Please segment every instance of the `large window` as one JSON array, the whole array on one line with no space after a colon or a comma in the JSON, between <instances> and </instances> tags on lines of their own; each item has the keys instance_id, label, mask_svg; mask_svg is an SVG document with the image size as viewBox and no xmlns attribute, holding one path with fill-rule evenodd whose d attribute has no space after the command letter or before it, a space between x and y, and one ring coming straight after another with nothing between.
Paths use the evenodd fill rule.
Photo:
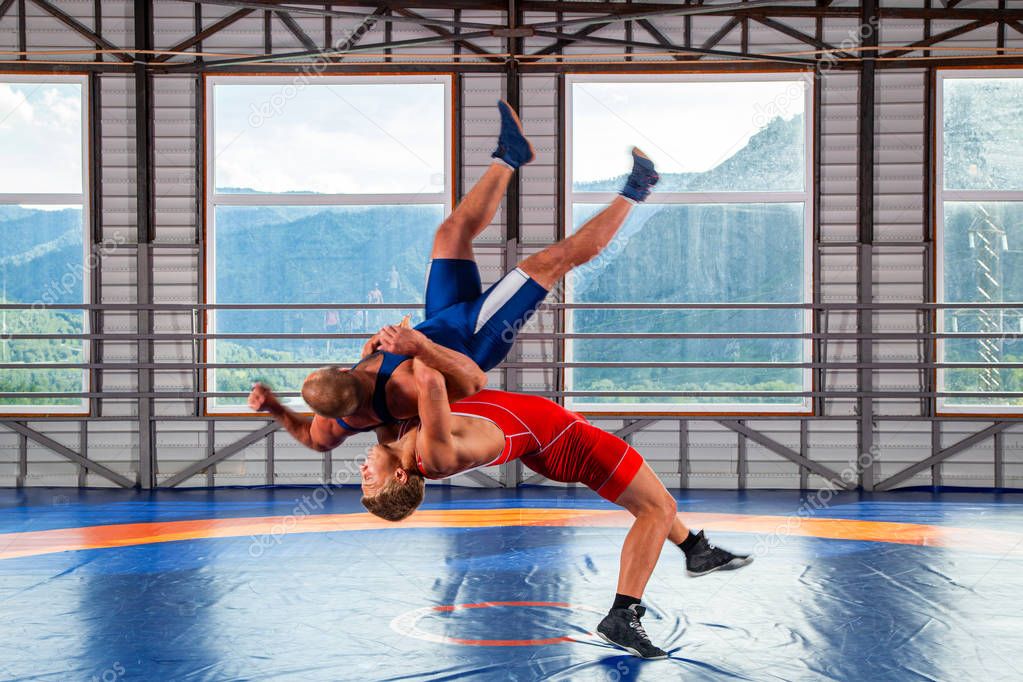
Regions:
<instances>
[{"instance_id":1,"label":"large window","mask_svg":"<svg viewBox=\"0 0 1023 682\"><path fill-rule=\"evenodd\" d=\"M1023 370L998 366L1004 363L1023 363L1023 162L1023 70L939 71L937 105L936 191L937 301L958 306L938 312L938 329L948 334L964 336L938 340L938 362L983 365L938 371L938 390L965 394L938 400L938 408L945 412L998 413L1023 411ZM1021 304L993 309L984 304ZM1020 393L1019 397L988 395L995 393Z\"/></svg>"},{"instance_id":2,"label":"large window","mask_svg":"<svg viewBox=\"0 0 1023 682\"><path fill-rule=\"evenodd\" d=\"M810 342L797 336L811 330L810 311L794 307L728 308L727 304L804 304L811 298L812 193L811 78L798 73L745 75L569 76L567 83L568 161L566 191L569 230L574 230L616 195L629 168L629 148L637 145L656 161L662 180L648 201L634 210L616 239L601 257L572 273L567 281L566 300L572 303L715 304L727 307L694 309L571 309L565 314L567 332L606 335L568 341L565 359L579 363L687 363L676 367L578 367L565 372L568 391L607 392L614 396L570 398L567 403L574 409L596 412L807 412L812 374L798 364L810 360ZM673 338L613 338L626 333L692 335ZM661 392L697 393L688 397L632 394Z\"/></svg>"},{"instance_id":3,"label":"large window","mask_svg":"<svg viewBox=\"0 0 1023 682\"><path fill-rule=\"evenodd\" d=\"M43 309L42 305L87 303L90 277L87 254L88 212L86 142L87 83L85 76L20 76L0 74L0 302L26 304L26 309L0 311L0 364L81 364L87 361L87 345L80 339L25 339L24 335L80 335L88 332L87 317L83 310ZM24 397L0 398L0 413L80 413L88 408L81 396L47 396L31 394L79 394L87 390L88 374L81 369L28 368L0 370L0 393L26 393Z\"/></svg>"},{"instance_id":4,"label":"large window","mask_svg":"<svg viewBox=\"0 0 1023 682\"><path fill-rule=\"evenodd\" d=\"M451 203L451 78L446 76L240 77L207 78L207 302L222 304L421 304L432 235ZM208 313L207 326L212 333L256 336L214 340L207 345L208 362L241 365L207 372L207 390L214 392L245 392L259 379L280 391L297 391L309 368L287 368L287 363L345 364L357 361L364 339L308 339L301 334L369 334L409 313L421 320L421 310L325 308L292 310L228 309ZM242 412L245 398L220 397L207 402L210 411ZM257 363L284 365L277 368L243 366ZM292 338L257 338L290 334Z\"/></svg>"}]
</instances>

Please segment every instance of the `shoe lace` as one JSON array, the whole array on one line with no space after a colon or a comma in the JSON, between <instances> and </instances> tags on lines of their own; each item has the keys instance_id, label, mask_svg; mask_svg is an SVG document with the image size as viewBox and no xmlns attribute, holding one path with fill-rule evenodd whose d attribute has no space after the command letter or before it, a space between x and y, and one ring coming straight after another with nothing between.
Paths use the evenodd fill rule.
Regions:
<instances>
[{"instance_id":1,"label":"shoe lace","mask_svg":"<svg viewBox=\"0 0 1023 682\"><path fill-rule=\"evenodd\" d=\"M637 635L641 637L645 642L649 643L650 641L648 636L639 619L639 617L634 615L630 620L629 626L635 631Z\"/></svg>"}]
</instances>

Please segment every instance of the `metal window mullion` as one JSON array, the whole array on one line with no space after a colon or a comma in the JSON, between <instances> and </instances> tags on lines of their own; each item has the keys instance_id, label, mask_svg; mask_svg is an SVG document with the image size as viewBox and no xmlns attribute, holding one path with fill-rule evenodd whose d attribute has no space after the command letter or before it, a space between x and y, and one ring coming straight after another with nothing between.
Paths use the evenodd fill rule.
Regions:
<instances>
[{"instance_id":1,"label":"metal window mullion","mask_svg":"<svg viewBox=\"0 0 1023 682\"><path fill-rule=\"evenodd\" d=\"M519 169L513 176L508 186L505 201L505 248L503 262L503 268L506 273L518 266L521 235L521 203L523 170ZM518 63L514 60L509 60L506 65L505 78L506 100L513 110L520 111L522 88ZM514 488L519 486L522 479L522 463L517 459L500 466L499 480L502 486ZM508 28L513 29L522 24L523 14L517 0L508 0L506 16ZM503 372L505 390L516 391L521 389L522 374L521 370L506 367ZM507 52L520 55L523 51L523 39L509 36L506 41ZM521 344L515 344L511 350L508 359L514 361L522 358Z\"/></svg>"},{"instance_id":2,"label":"metal window mullion","mask_svg":"<svg viewBox=\"0 0 1023 682\"><path fill-rule=\"evenodd\" d=\"M16 487L20 488L24 487L28 473L28 440L26 434L18 432L18 460L16 480Z\"/></svg>"},{"instance_id":3,"label":"metal window mullion","mask_svg":"<svg viewBox=\"0 0 1023 682\"><path fill-rule=\"evenodd\" d=\"M421 205L446 204L445 193L426 194L418 193L405 194L353 194L349 195L295 194L213 194L210 201L212 206L294 206L299 207L322 206L362 206Z\"/></svg>"},{"instance_id":4,"label":"metal window mullion","mask_svg":"<svg viewBox=\"0 0 1023 682\"><path fill-rule=\"evenodd\" d=\"M950 202L954 201L963 202L1023 202L1023 191L1017 190L956 190L940 189L939 191L943 202ZM938 177L940 183L941 176Z\"/></svg>"},{"instance_id":5,"label":"metal window mullion","mask_svg":"<svg viewBox=\"0 0 1023 682\"><path fill-rule=\"evenodd\" d=\"M0 204L41 205L55 205L84 204L86 196L84 191L80 193L0 193Z\"/></svg>"},{"instance_id":6,"label":"metal window mullion","mask_svg":"<svg viewBox=\"0 0 1023 682\"><path fill-rule=\"evenodd\" d=\"M812 201L811 193L807 191L787 192L656 192L648 202L653 205L666 204L680 205L689 204L763 204L808 203ZM618 192L593 192L569 190L571 203L608 203L618 196Z\"/></svg>"}]
</instances>

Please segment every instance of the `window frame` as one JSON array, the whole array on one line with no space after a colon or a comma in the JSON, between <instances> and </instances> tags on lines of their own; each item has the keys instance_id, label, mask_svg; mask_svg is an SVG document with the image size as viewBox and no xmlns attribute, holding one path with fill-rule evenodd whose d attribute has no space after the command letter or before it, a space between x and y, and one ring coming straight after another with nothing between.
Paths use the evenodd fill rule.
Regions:
<instances>
[{"instance_id":1,"label":"window frame","mask_svg":"<svg viewBox=\"0 0 1023 682\"><path fill-rule=\"evenodd\" d=\"M934 288L932 300L939 305L946 303L944 295L945 275L944 255L945 202L1023 202L1023 190L945 190L944 185L944 84L947 79L1023 78L1023 68L1012 66L993 66L969 69L955 68L939 68L934 71L934 99L934 129L932 167L934 256ZM949 405L949 397L939 395L934 398L935 415L992 416L1023 415L1023 405ZM937 367L933 369L934 385L938 394L947 391L946 373L950 368ZM935 363L945 363L945 338L933 338ZM935 311L935 329L939 334L944 333L946 309L938 306ZM984 307L979 303L976 308Z\"/></svg>"},{"instance_id":2,"label":"window frame","mask_svg":"<svg viewBox=\"0 0 1023 682\"><path fill-rule=\"evenodd\" d=\"M77 83L81 89L81 132L82 188L80 193L0 193L0 205L81 205L82 211L83 249L82 272L83 306L91 305L92 301L93 272L89 265L92 253L92 210L91 161L92 156L90 75L86 73L33 73L18 72L14 73L0 73L0 83L52 83L56 84ZM0 416L6 417L29 416L91 416L91 400L83 395L77 405L54 405L38 404L16 405L0 405ZM82 335L91 335L90 316L87 308L65 308L69 311L78 310L82 313ZM82 393L90 392L92 385L92 373L89 367L81 368L82 382ZM81 341L82 349L82 365L91 363L91 342L84 337Z\"/></svg>"},{"instance_id":3,"label":"window frame","mask_svg":"<svg viewBox=\"0 0 1023 682\"><path fill-rule=\"evenodd\" d=\"M202 85L204 98L203 125L203 197L202 212L203 304L216 304L215 210L217 206L354 206L411 204L430 205L443 204L443 215L449 215L455 200L456 175L454 128L456 121L456 78L453 72L410 73L396 72L365 74L300 74L285 72L272 72L257 74L204 74ZM430 194L334 194L260 193L249 195L235 193L217 194L215 190L215 172L213 155L216 148L214 118L215 99L213 89L217 84L248 85L294 85L298 79L307 84L352 83L438 83L444 86L444 184L438 192ZM203 412L206 416L260 416L244 405L217 406L217 398L204 394L216 385L215 368L206 367L202 372ZM216 340L203 336L202 351L203 363L209 363L216 357ZM201 319L205 333L215 333L215 309L204 308ZM288 406L302 414L311 415L312 411L304 403Z\"/></svg>"},{"instance_id":4,"label":"window frame","mask_svg":"<svg viewBox=\"0 0 1023 682\"><path fill-rule=\"evenodd\" d=\"M804 189L798 192L731 191L699 192L655 192L651 199L654 204L677 204L804 203L804 259L804 299L799 305L808 305L813 302L815 209L817 191L814 172L816 137L814 126L814 98L816 94L813 70L806 69L783 69L763 72L728 73L707 71L660 73L629 72L599 73L570 73L565 76L563 117L564 149L563 191L560 198L564 207L560 236L564 239L574 222L573 207L575 203L607 203L617 195L613 192L573 192L573 86L578 83L699 82L802 81L804 85ZM565 406L587 415L602 416L723 416L772 415L812 416L815 402L812 396L796 396L798 401L788 405L764 403L600 403L586 402L587 398L564 397ZM813 392L816 380L813 369L802 368L802 392ZM560 390L573 391L573 368L567 366L560 374ZM803 309L803 334L812 334L815 322L812 308ZM573 344L571 339L564 339L561 345L565 363L573 363ZM813 359L813 339L802 339L804 363ZM565 278L564 301L572 302L572 273ZM561 317L562 328L568 332L572 310L565 308Z\"/></svg>"}]
</instances>

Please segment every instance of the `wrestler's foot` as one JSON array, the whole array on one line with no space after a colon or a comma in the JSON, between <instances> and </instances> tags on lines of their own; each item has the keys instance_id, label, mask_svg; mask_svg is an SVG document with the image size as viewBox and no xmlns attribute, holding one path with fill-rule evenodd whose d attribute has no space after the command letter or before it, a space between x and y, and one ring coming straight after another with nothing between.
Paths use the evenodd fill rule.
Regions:
<instances>
[{"instance_id":1,"label":"wrestler's foot","mask_svg":"<svg viewBox=\"0 0 1023 682\"><path fill-rule=\"evenodd\" d=\"M642 202L649 196L651 189L659 180L659 176L655 169L653 162L638 148L632 147L633 167L624 187L619 194L635 202Z\"/></svg>"},{"instance_id":2,"label":"wrestler's foot","mask_svg":"<svg viewBox=\"0 0 1023 682\"><path fill-rule=\"evenodd\" d=\"M652 644L639 620L645 613L646 609L638 604L634 604L627 608L611 609L599 625L596 633L607 642L629 651L636 656L647 659L663 659L668 657L667 653Z\"/></svg>"},{"instance_id":3,"label":"wrestler's foot","mask_svg":"<svg viewBox=\"0 0 1023 682\"><path fill-rule=\"evenodd\" d=\"M750 555L736 555L710 544L704 535L704 531L700 531L696 536L697 540L695 545L686 553L686 565L688 575L695 577L704 575L717 570L733 570L747 565L754 560Z\"/></svg>"},{"instance_id":4,"label":"wrestler's foot","mask_svg":"<svg viewBox=\"0 0 1023 682\"><path fill-rule=\"evenodd\" d=\"M492 157L498 159L513 169L516 169L532 161L535 155L533 148L524 134L521 123L516 113L506 101L500 100L498 104L501 121L501 126L497 149L493 152Z\"/></svg>"}]
</instances>

